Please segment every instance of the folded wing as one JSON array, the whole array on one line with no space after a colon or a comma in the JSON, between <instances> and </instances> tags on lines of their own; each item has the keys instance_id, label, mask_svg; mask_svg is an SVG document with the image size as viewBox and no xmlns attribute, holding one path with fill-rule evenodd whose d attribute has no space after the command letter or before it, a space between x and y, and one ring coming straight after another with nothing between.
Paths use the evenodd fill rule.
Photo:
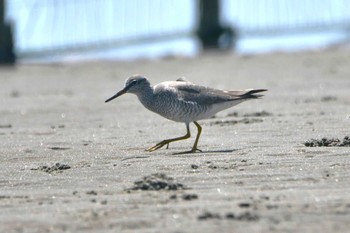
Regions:
<instances>
[{"instance_id":1,"label":"folded wing","mask_svg":"<svg viewBox=\"0 0 350 233\"><path fill-rule=\"evenodd\" d=\"M254 99L264 96L256 93L267 91L266 89L258 89L240 90L226 91L200 86L187 82L183 83L179 83L176 88L178 93L179 99L184 100L182 101L196 102L199 104L206 104L210 105L216 103L226 102L228 101L243 100Z\"/></svg>"}]
</instances>

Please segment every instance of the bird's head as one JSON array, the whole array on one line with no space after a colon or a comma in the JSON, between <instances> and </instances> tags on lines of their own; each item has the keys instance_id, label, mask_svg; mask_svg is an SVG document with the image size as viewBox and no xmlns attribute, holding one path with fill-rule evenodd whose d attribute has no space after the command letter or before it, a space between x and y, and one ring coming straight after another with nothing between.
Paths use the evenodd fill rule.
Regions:
<instances>
[{"instance_id":1,"label":"bird's head","mask_svg":"<svg viewBox=\"0 0 350 233\"><path fill-rule=\"evenodd\" d=\"M113 96L105 101L106 103L126 93L130 93L137 94L148 88L150 87L150 82L144 77L140 75L133 75L126 80L124 88L118 92Z\"/></svg>"}]
</instances>

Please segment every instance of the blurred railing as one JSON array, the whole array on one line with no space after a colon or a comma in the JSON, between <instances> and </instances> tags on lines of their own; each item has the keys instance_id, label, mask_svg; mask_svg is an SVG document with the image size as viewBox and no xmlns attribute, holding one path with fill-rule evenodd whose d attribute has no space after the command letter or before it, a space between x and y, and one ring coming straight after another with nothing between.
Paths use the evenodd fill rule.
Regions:
<instances>
[{"instance_id":1,"label":"blurred railing","mask_svg":"<svg viewBox=\"0 0 350 233\"><path fill-rule=\"evenodd\" d=\"M239 31L241 36L264 36L277 35L289 33L306 33L331 30L346 30L350 32L350 1L346 0L232 0L234 1L227 0L223 9L223 20L231 25L235 25Z\"/></svg>"},{"instance_id":2,"label":"blurred railing","mask_svg":"<svg viewBox=\"0 0 350 233\"><path fill-rule=\"evenodd\" d=\"M47 55L65 52L112 48L120 46L150 42L164 41L186 37L194 37L197 33L199 0L117 0L7 0L8 6L8 16L15 24L15 41L17 54L19 58ZM279 35L285 33L302 33L319 30L350 30L350 0L221 0L221 19L222 23L235 29L239 36Z\"/></svg>"},{"instance_id":3,"label":"blurred railing","mask_svg":"<svg viewBox=\"0 0 350 233\"><path fill-rule=\"evenodd\" d=\"M78 51L85 51L140 43L154 41L167 40L184 36L188 36L194 27L193 13L195 10L193 1L181 0L162 1L114 0L41 0L37 1L31 0L9 0L10 17L15 21L16 29L16 46L18 56L23 57L45 55L52 53L56 53Z\"/></svg>"}]
</instances>

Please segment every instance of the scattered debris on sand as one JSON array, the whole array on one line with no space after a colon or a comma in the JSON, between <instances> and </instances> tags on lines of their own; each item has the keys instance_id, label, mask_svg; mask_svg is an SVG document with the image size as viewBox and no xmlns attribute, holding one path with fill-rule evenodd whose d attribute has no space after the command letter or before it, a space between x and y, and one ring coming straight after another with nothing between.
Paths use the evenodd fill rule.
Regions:
<instances>
[{"instance_id":1,"label":"scattered debris on sand","mask_svg":"<svg viewBox=\"0 0 350 233\"><path fill-rule=\"evenodd\" d=\"M189 201L198 199L198 195L196 194L186 194L186 193L182 195L181 198L182 199L186 201ZM172 194L169 198L170 199L175 200L179 197L175 194Z\"/></svg>"},{"instance_id":2,"label":"scattered debris on sand","mask_svg":"<svg viewBox=\"0 0 350 233\"><path fill-rule=\"evenodd\" d=\"M10 124L2 124L4 125L0 125L0 128L12 128L12 125Z\"/></svg>"},{"instance_id":3,"label":"scattered debris on sand","mask_svg":"<svg viewBox=\"0 0 350 233\"><path fill-rule=\"evenodd\" d=\"M196 194L183 194L182 197L183 200L187 200L188 201L198 199L198 195Z\"/></svg>"},{"instance_id":4,"label":"scattered debris on sand","mask_svg":"<svg viewBox=\"0 0 350 233\"><path fill-rule=\"evenodd\" d=\"M272 116L273 114L269 112L265 111L261 111L259 112L249 113L242 115L245 117L265 117Z\"/></svg>"},{"instance_id":5,"label":"scattered debris on sand","mask_svg":"<svg viewBox=\"0 0 350 233\"><path fill-rule=\"evenodd\" d=\"M236 215L232 213L227 213L226 215L226 219L236 220L241 221L257 221L259 220L259 216L250 212L246 212Z\"/></svg>"},{"instance_id":6,"label":"scattered debris on sand","mask_svg":"<svg viewBox=\"0 0 350 233\"><path fill-rule=\"evenodd\" d=\"M222 120L211 122L210 121L210 125L218 125L220 126L233 125L241 123L245 124L258 123L263 122L263 120L262 119L254 118L244 118L240 120Z\"/></svg>"},{"instance_id":7,"label":"scattered debris on sand","mask_svg":"<svg viewBox=\"0 0 350 233\"><path fill-rule=\"evenodd\" d=\"M303 144L307 147L339 147L350 146L350 138L349 136L345 136L342 142L339 138L327 138L325 137L321 139L310 139L308 140Z\"/></svg>"},{"instance_id":8,"label":"scattered debris on sand","mask_svg":"<svg viewBox=\"0 0 350 233\"><path fill-rule=\"evenodd\" d=\"M335 96L324 96L321 98L321 102L326 102L337 101L337 97Z\"/></svg>"},{"instance_id":9,"label":"scattered debris on sand","mask_svg":"<svg viewBox=\"0 0 350 233\"><path fill-rule=\"evenodd\" d=\"M250 212L244 212L239 214L235 214L230 212L224 215L225 216L224 218L229 220L244 221L257 221L259 220L259 216ZM223 219L223 218L220 214L208 212L204 212L204 213L198 216L197 219L200 220L219 219Z\"/></svg>"},{"instance_id":10,"label":"scattered debris on sand","mask_svg":"<svg viewBox=\"0 0 350 233\"><path fill-rule=\"evenodd\" d=\"M128 189L128 191L135 190L174 190L187 189L183 184L174 182L174 179L162 173L156 173L148 176L143 177L141 180L138 180L134 182L134 186Z\"/></svg>"},{"instance_id":11,"label":"scattered debris on sand","mask_svg":"<svg viewBox=\"0 0 350 233\"><path fill-rule=\"evenodd\" d=\"M250 113L247 113L243 115L242 116L244 117L264 117L273 116L273 114L264 110L262 111ZM236 112L234 112L227 114L227 117L237 117L241 116L239 113L235 111Z\"/></svg>"},{"instance_id":12,"label":"scattered debris on sand","mask_svg":"<svg viewBox=\"0 0 350 233\"><path fill-rule=\"evenodd\" d=\"M97 192L93 190L89 191L87 191L86 194L89 195L97 195Z\"/></svg>"},{"instance_id":13,"label":"scattered debris on sand","mask_svg":"<svg viewBox=\"0 0 350 233\"><path fill-rule=\"evenodd\" d=\"M71 148L67 147L60 147L54 146L56 147L49 147L49 149L54 150L68 150Z\"/></svg>"},{"instance_id":14,"label":"scattered debris on sand","mask_svg":"<svg viewBox=\"0 0 350 233\"><path fill-rule=\"evenodd\" d=\"M197 220L201 220L216 219L221 219L221 216L218 214L216 213L206 212L202 214L197 217L199 219Z\"/></svg>"},{"instance_id":15,"label":"scattered debris on sand","mask_svg":"<svg viewBox=\"0 0 350 233\"><path fill-rule=\"evenodd\" d=\"M71 167L69 165L57 163L56 164L50 167L48 166L40 166L37 168L31 168L31 170L38 170L43 171L47 173L51 173L56 172L60 173L64 170L70 169Z\"/></svg>"}]
</instances>

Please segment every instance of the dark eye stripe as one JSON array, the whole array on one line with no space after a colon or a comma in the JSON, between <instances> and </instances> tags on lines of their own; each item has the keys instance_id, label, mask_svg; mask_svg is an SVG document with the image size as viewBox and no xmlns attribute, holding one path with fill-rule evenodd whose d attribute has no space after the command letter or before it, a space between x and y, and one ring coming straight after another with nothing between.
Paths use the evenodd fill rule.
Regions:
<instances>
[{"instance_id":1,"label":"dark eye stripe","mask_svg":"<svg viewBox=\"0 0 350 233\"><path fill-rule=\"evenodd\" d=\"M129 89L137 83L137 80L135 80L131 81L127 86L126 89L128 90Z\"/></svg>"}]
</instances>

